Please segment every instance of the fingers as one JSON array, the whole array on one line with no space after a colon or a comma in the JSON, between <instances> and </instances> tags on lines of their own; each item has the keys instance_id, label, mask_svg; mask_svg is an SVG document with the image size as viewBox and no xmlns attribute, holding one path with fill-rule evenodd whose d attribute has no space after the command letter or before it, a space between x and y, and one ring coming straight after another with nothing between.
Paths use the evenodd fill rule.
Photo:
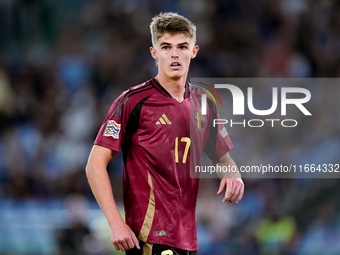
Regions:
<instances>
[{"instance_id":1,"label":"fingers","mask_svg":"<svg viewBox=\"0 0 340 255\"><path fill-rule=\"evenodd\" d=\"M140 249L139 242L135 234L133 232L130 237L125 238L115 241L112 242L114 247L118 252L119 250L124 251L132 249L135 247L138 249Z\"/></svg>"},{"instance_id":2,"label":"fingers","mask_svg":"<svg viewBox=\"0 0 340 255\"><path fill-rule=\"evenodd\" d=\"M244 184L242 180L243 179L237 178L238 179L232 178L228 178L226 179L222 179L219 190L217 194L221 194L223 190L225 185L227 185L225 196L222 201L223 203L228 202L228 204L232 203L236 198L238 199L234 202L238 203L242 198L244 193Z\"/></svg>"},{"instance_id":3,"label":"fingers","mask_svg":"<svg viewBox=\"0 0 340 255\"><path fill-rule=\"evenodd\" d=\"M116 243L119 249L117 250L120 251L118 250L125 251L125 249L123 245L120 243L118 242Z\"/></svg>"},{"instance_id":4,"label":"fingers","mask_svg":"<svg viewBox=\"0 0 340 255\"><path fill-rule=\"evenodd\" d=\"M222 179L220 183L219 189L217 193L217 195L220 195L223 191L226 184L225 183L223 179Z\"/></svg>"},{"instance_id":5,"label":"fingers","mask_svg":"<svg viewBox=\"0 0 340 255\"><path fill-rule=\"evenodd\" d=\"M138 249L140 249L139 241L134 233L127 224L123 223L124 224L118 224L118 225L111 228L111 240L114 247L117 251L121 250L122 251L126 251L134 248L135 247Z\"/></svg>"},{"instance_id":6,"label":"fingers","mask_svg":"<svg viewBox=\"0 0 340 255\"><path fill-rule=\"evenodd\" d=\"M113 245L117 251L121 250L122 251L129 250L133 248L134 246L133 241L130 239L125 239L127 240L122 240L114 242L113 241Z\"/></svg>"},{"instance_id":7,"label":"fingers","mask_svg":"<svg viewBox=\"0 0 340 255\"><path fill-rule=\"evenodd\" d=\"M133 232L131 238L127 239L126 241L129 248L129 249L133 249L135 247L138 249L140 249L139 242L135 234Z\"/></svg>"},{"instance_id":8,"label":"fingers","mask_svg":"<svg viewBox=\"0 0 340 255\"><path fill-rule=\"evenodd\" d=\"M227 181L227 186L224 199L223 198L223 203L227 202L231 197L234 192L232 192L233 190L234 185L233 184L233 180L232 178L228 178Z\"/></svg>"},{"instance_id":9,"label":"fingers","mask_svg":"<svg viewBox=\"0 0 340 255\"><path fill-rule=\"evenodd\" d=\"M115 249L118 251L120 250L119 246L115 243L112 242Z\"/></svg>"},{"instance_id":10,"label":"fingers","mask_svg":"<svg viewBox=\"0 0 340 255\"><path fill-rule=\"evenodd\" d=\"M140 249L139 242L135 234L133 234L132 237L133 242L137 249Z\"/></svg>"},{"instance_id":11,"label":"fingers","mask_svg":"<svg viewBox=\"0 0 340 255\"><path fill-rule=\"evenodd\" d=\"M240 188L239 186L236 186L234 191L231 196L232 197L228 200L228 204L232 203L236 198L238 196Z\"/></svg>"},{"instance_id":12,"label":"fingers","mask_svg":"<svg viewBox=\"0 0 340 255\"><path fill-rule=\"evenodd\" d=\"M239 193L238 198L236 201L236 203L239 203L243 196L244 192L244 185L242 181L242 185L241 185Z\"/></svg>"},{"instance_id":13,"label":"fingers","mask_svg":"<svg viewBox=\"0 0 340 255\"><path fill-rule=\"evenodd\" d=\"M128 248L127 250L132 249L133 249L135 245L133 239L134 238L130 238L126 240L126 244Z\"/></svg>"}]
</instances>

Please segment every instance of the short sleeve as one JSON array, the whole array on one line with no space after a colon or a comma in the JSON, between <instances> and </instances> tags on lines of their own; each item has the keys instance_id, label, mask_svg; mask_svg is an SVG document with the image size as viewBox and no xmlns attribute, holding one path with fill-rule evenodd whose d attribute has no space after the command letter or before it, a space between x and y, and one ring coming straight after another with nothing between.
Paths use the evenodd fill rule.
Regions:
<instances>
[{"instance_id":1,"label":"short sleeve","mask_svg":"<svg viewBox=\"0 0 340 255\"><path fill-rule=\"evenodd\" d=\"M211 160L215 160L213 161L219 160L220 157L224 155L231 150L233 146L227 130L224 124L220 123L215 125L215 127L214 128L213 123L211 123L208 137L204 150ZM213 107L213 118L210 120L213 121L213 119L218 119L220 118L215 107Z\"/></svg>"},{"instance_id":2,"label":"short sleeve","mask_svg":"<svg viewBox=\"0 0 340 255\"><path fill-rule=\"evenodd\" d=\"M125 98L125 91L121 96L116 99L111 106L105 119L101 126L96 138L94 144L102 146L112 150L118 153L121 145L126 137L125 132L126 132L129 116L131 112L128 105L124 102Z\"/></svg>"}]
</instances>

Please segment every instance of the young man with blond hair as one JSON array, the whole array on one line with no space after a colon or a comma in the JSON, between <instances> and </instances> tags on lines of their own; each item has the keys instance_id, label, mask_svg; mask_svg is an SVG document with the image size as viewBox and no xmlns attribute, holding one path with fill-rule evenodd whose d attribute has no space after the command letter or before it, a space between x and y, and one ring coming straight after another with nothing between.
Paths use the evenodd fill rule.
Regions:
<instances>
[{"instance_id":1,"label":"young man with blond hair","mask_svg":"<svg viewBox=\"0 0 340 255\"><path fill-rule=\"evenodd\" d=\"M227 152L233 147L229 137L223 130L223 124L213 129L211 124L213 116L218 116L215 107L209 107L208 113L204 118L205 125L195 135L199 143L194 146L190 134L190 123L193 119L190 115L190 95L198 91L196 87L186 81L191 59L195 58L199 49L196 43L196 26L184 17L175 13L162 13L154 17L150 26L153 45L150 49L151 55L157 61L158 73L156 77L124 92L113 103L95 141L86 169L87 176L93 192L110 225L112 242L116 250L126 251L129 255L168 255L197 254L197 231L195 213L199 179L190 177L190 164L200 165L200 156L204 150L214 163L229 166L237 166ZM118 153L122 147L124 165L123 174L123 194L126 222L122 218L116 205L106 167L111 158ZM220 183L218 195L226 189L223 202L239 202L243 195L244 185L239 175L230 176L226 174ZM190 150L197 157L190 163Z\"/></svg>"}]
</instances>

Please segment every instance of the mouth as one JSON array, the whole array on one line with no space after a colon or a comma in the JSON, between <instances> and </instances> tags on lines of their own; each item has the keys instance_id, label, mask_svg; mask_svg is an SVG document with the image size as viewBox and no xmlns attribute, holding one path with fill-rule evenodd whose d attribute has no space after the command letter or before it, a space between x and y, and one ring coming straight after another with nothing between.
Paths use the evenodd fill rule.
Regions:
<instances>
[{"instance_id":1,"label":"mouth","mask_svg":"<svg viewBox=\"0 0 340 255\"><path fill-rule=\"evenodd\" d=\"M172 62L170 66L172 69L177 69L182 65L178 62Z\"/></svg>"}]
</instances>

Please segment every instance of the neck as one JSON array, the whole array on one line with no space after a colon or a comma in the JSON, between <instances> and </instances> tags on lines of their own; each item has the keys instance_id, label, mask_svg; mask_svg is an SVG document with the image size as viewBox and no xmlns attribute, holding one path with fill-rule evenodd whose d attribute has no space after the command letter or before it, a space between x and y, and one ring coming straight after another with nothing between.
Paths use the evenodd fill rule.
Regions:
<instances>
[{"instance_id":1,"label":"neck","mask_svg":"<svg viewBox=\"0 0 340 255\"><path fill-rule=\"evenodd\" d=\"M172 79L161 73L160 73L156 76L156 80L168 91L171 96L180 102L181 102L184 100L184 96L186 80L186 75L178 79Z\"/></svg>"}]
</instances>

